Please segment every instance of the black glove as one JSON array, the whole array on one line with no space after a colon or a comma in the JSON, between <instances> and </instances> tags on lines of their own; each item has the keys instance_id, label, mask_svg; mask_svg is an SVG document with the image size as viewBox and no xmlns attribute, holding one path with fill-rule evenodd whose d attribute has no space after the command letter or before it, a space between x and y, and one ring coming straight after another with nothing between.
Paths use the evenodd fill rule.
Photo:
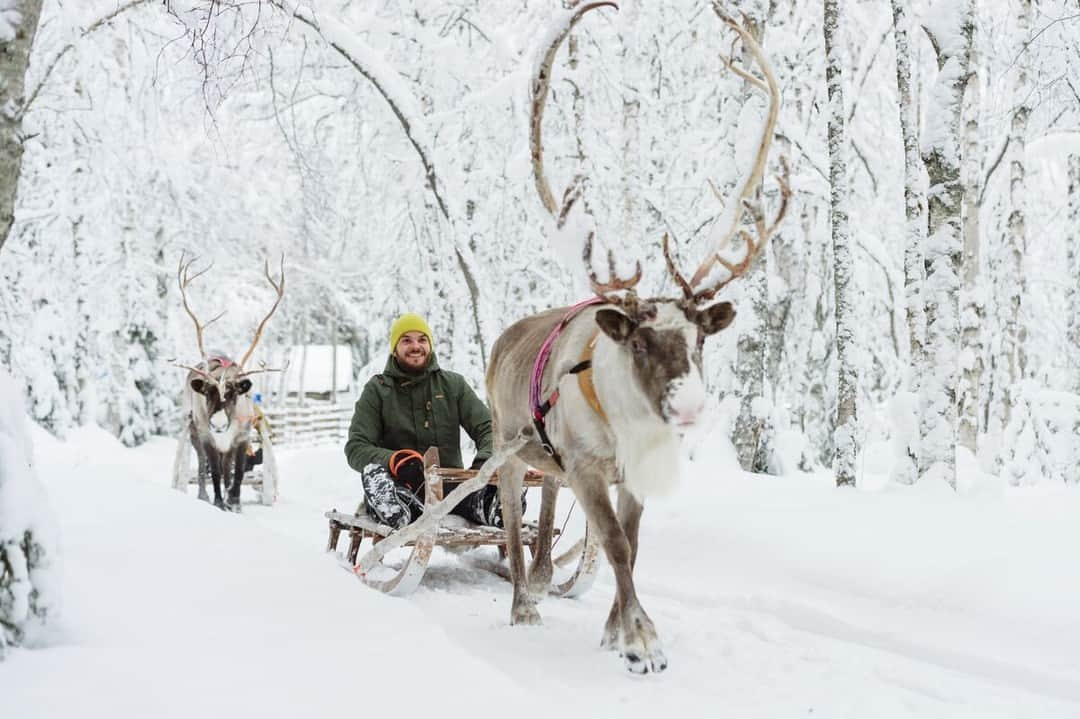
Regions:
<instances>
[{"instance_id":1,"label":"black glove","mask_svg":"<svg viewBox=\"0 0 1080 719\"><path fill-rule=\"evenodd\" d=\"M470 467L471 470L477 470L481 469L482 465L488 460L484 457L476 457L473 461Z\"/></svg>"},{"instance_id":2,"label":"black glove","mask_svg":"<svg viewBox=\"0 0 1080 719\"><path fill-rule=\"evenodd\" d=\"M414 492L424 485L424 465L422 460L416 457L409 457L395 464L393 475L397 481L406 485Z\"/></svg>"}]
</instances>

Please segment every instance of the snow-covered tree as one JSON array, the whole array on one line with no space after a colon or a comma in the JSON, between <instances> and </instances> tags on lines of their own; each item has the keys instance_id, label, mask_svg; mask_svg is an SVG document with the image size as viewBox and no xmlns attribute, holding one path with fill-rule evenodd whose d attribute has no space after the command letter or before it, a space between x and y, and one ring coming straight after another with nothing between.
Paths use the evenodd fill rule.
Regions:
<instances>
[{"instance_id":1,"label":"snow-covered tree","mask_svg":"<svg viewBox=\"0 0 1080 719\"><path fill-rule=\"evenodd\" d=\"M735 374L736 385L740 398L740 411L733 428L732 438L740 464L747 471L765 471L767 467L767 449L764 442L771 413L769 407L771 393L766 388L766 365L768 305L767 278L769 273L767 253L763 253L741 280L743 296L740 306L740 318L737 324L738 335ZM766 27L766 9L762 1L744 2L741 7L749 29L759 43L763 43ZM740 127L749 126L756 111L755 95L747 82L740 93Z\"/></svg>"},{"instance_id":2,"label":"snow-covered tree","mask_svg":"<svg viewBox=\"0 0 1080 719\"><path fill-rule=\"evenodd\" d=\"M41 486L34 471L32 446L20 389L5 372L0 372L0 660L4 657L8 648L33 641L58 609L56 530Z\"/></svg>"},{"instance_id":3,"label":"snow-covered tree","mask_svg":"<svg viewBox=\"0 0 1080 719\"><path fill-rule=\"evenodd\" d=\"M904 153L904 196L905 230L903 252L905 309L908 334L908 360L904 375L905 397L898 398L897 425L904 425L904 439L896 444L898 453L893 472L893 480L903 484L912 484L918 479L918 428L920 424L917 398L920 392L920 382L925 361L923 350L925 338L925 316L922 295L925 274L923 259L926 231L924 169L919 150L917 101L912 66L912 53L909 30L911 25L908 3L904 0L892 0L893 25L899 117Z\"/></svg>"},{"instance_id":4,"label":"snow-covered tree","mask_svg":"<svg viewBox=\"0 0 1080 719\"><path fill-rule=\"evenodd\" d=\"M1065 235L1067 263L1066 274L1074 278L1080 278L1080 153L1068 155L1068 182L1069 224ZM1071 391L1080 396L1080 287L1074 282L1069 288L1067 294L1067 345L1070 355L1066 366L1072 377Z\"/></svg>"},{"instance_id":5,"label":"snow-covered tree","mask_svg":"<svg viewBox=\"0 0 1080 719\"><path fill-rule=\"evenodd\" d=\"M984 292L981 272L979 187L984 154L982 147L979 118L981 104L983 75L981 65L979 24L976 16L973 20L973 35L969 78L964 96L962 114L963 158L962 163L963 207L962 211L963 235L962 278L960 292L961 309L960 316L960 385L958 395L958 443L975 455L979 430L979 395L982 379L984 348L983 338Z\"/></svg>"},{"instance_id":6,"label":"snow-covered tree","mask_svg":"<svg viewBox=\"0 0 1080 719\"><path fill-rule=\"evenodd\" d=\"M930 184L928 196L928 235L925 253L926 279L924 294L927 326L926 345L929 367L921 387L920 468L922 474L932 471L951 486L956 486L957 409L956 404L959 382L959 294L962 263L961 213L962 204L960 124L963 94L970 70L969 61L973 30L973 0L938 0L924 22L924 28L934 47L938 68L921 145Z\"/></svg>"},{"instance_id":7,"label":"snow-covered tree","mask_svg":"<svg viewBox=\"0 0 1080 719\"><path fill-rule=\"evenodd\" d=\"M857 433L857 373L854 361L858 340L855 328L853 262L848 210L847 169L847 144L843 87L842 45L840 35L840 7L836 0L824 0L823 8L824 20L823 24L826 59L826 78L829 104L828 127L829 172L831 189L830 216L834 269L836 340L839 370L835 438L835 453L833 465L837 486L854 486L856 481Z\"/></svg>"},{"instance_id":8,"label":"snow-covered tree","mask_svg":"<svg viewBox=\"0 0 1080 719\"><path fill-rule=\"evenodd\" d=\"M1024 271L1024 259L1027 249L1027 178L1026 151L1029 120L1032 112L1031 81L1032 53L1028 51L1032 17L1032 0L1017 0L1015 18L1015 36L1018 40L1016 68L1008 152L1009 170L1008 260L1002 278L1005 284L1005 298L1007 316L1004 327L1004 349L1010 384L1026 377L1028 370L1027 354L1024 345L1028 333L1023 324L1021 306L1026 295L1026 279Z\"/></svg>"}]
</instances>

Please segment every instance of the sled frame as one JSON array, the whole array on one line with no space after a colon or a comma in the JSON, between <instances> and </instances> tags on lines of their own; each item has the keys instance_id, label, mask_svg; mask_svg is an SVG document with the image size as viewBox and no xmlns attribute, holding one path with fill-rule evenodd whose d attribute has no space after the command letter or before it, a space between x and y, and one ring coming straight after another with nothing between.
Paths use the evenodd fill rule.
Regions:
<instances>
[{"instance_id":1,"label":"sled frame","mask_svg":"<svg viewBox=\"0 0 1080 719\"><path fill-rule=\"evenodd\" d=\"M324 514L330 524L326 552L336 552L343 532L349 536L348 548L342 560L366 585L390 595L403 596L412 592L421 582L435 546L472 548L482 546L497 546L503 557L507 540L505 531L494 527L474 525L450 527L437 524L404 545L412 548L409 557L391 577L377 578L363 572L357 559L362 542L370 537L374 545L393 535L396 530L369 517L361 506L354 515L333 509ZM599 567L599 544L586 526L585 537L553 562L560 566L576 559L577 565L572 575L561 583L551 583L548 592L556 596L578 597L591 587ZM432 447L424 455L425 479L425 511L444 501L444 480L461 481L476 477L479 471L440 467L437 448ZM525 474L523 486L544 488L540 515L553 517L559 484L551 481L546 488L544 475L531 470ZM523 542L535 556L538 551L539 526L534 522L526 522L522 528ZM552 542L556 540L561 531L552 527ZM493 476L488 484L497 484L498 476Z\"/></svg>"}]
</instances>

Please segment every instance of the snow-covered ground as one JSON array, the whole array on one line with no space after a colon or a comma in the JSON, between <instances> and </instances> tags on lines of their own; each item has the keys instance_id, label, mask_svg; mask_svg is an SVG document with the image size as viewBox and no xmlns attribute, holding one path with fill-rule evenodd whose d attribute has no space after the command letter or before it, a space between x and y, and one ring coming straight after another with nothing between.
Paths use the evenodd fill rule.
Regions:
<instances>
[{"instance_id":1,"label":"snow-covered ground","mask_svg":"<svg viewBox=\"0 0 1080 719\"><path fill-rule=\"evenodd\" d=\"M598 642L614 589L608 570L582 599L543 601L543 628L509 627L510 588L482 566L495 552L437 553L421 588L407 599L387 598L362 585L324 552L326 508L352 509L360 486L337 447L279 451L283 482L274 507L246 504L242 515L226 514L168 488L174 443L162 438L128 451L103 431L84 429L63 443L36 432L37 467L61 527L63 614L41 647L15 650L0 666L0 716L5 718L299 717L326 710L357 716L414 716L711 717L1020 717L1027 719L1080 716L1080 492L1045 485L1016 491L989 480L970 480L960 495L932 483L904 490L865 478L863 490L839 492L822 477L762 477L738 472L724 444L699 449L676 496L647 506L636 573L640 598L661 631L671 665L661 676L633 677Z\"/></svg>"}]
</instances>

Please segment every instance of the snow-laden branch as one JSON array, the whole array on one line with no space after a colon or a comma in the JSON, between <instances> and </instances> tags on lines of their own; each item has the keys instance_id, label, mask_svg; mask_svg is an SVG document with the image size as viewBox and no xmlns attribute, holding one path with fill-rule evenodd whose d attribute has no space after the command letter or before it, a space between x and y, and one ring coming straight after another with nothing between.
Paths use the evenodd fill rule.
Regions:
<instances>
[{"instance_id":1,"label":"snow-laden branch","mask_svg":"<svg viewBox=\"0 0 1080 719\"><path fill-rule=\"evenodd\" d=\"M442 187L433 155L433 139L418 104L397 73L376 50L367 45L342 23L330 17L315 14L310 7L291 0L271 0L274 6L313 29L337 52L371 83L374 88L385 100L400 124L407 138L416 151L423 166L428 185L445 219L453 221Z\"/></svg>"},{"instance_id":2,"label":"snow-laden branch","mask_svg":"<svg viewBox=\"0 0 1080 719\"><path fill-rule=\"evenodd\" d=\"M152 0L129 0L129 2L119 5L116 9L87 26L81 33L76 41L69 42L49 61L42 75L19 112L16 118L21 119L33 105L39 94L50 78L52 73L58 64L75 46L77 41L85 38L123 14L137 7L148 4Z\"/></svg>"}]
</instances>

